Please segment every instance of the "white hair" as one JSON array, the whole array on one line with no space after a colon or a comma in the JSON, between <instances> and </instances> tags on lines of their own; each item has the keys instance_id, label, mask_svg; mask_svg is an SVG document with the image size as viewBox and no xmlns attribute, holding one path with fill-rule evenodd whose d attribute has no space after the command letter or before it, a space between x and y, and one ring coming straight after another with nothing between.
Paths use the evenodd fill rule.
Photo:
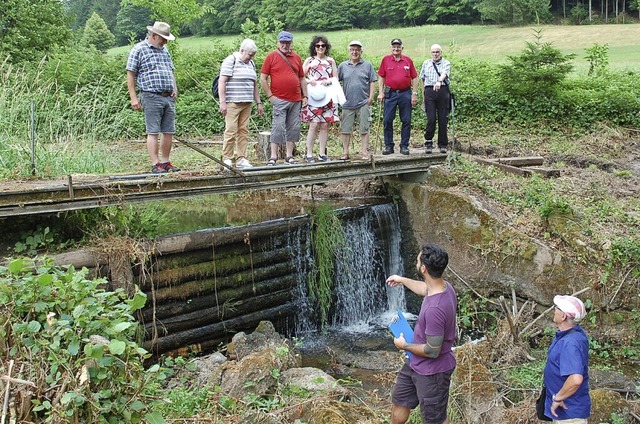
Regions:
<instances>
[{"instance_id":1,"label":"white hair","mask_svg":"<svg viewBox=\"0 0 640 424\"><path fill-rule=\"evenodd\" d=\"M248 53L252 53L257 52L257 47L254 41L250 39L244 39L241 44L239 49Z\"/></svg>"},{"instance_id":2,"label":"white hair","mask_svg":"<svg viewBox=\"0 0 640 424\"><path fill-rule=\"evenodd\" d=\"M433 44L431 47L432 52L434 50L438 50L442 51L442 49L440 45L438 44Z\"/></svg>"}]
</instances>

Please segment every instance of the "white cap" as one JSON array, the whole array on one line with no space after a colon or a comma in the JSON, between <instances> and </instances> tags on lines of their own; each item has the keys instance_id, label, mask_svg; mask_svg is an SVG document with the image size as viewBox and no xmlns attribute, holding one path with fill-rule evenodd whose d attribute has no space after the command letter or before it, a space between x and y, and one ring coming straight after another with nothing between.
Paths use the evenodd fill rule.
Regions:
<instances>
[{"instance_id":1,"label":"white cap","mask_svg":"<svg viewBox=\"0 0 640 424\"><path fill-rule=\"evenodd\" d=\"M349 43L349 46L354 46L354 45L356 46L363 47L362 43L358 40L354 40Z\"/></svg>"},{"instance_id":2,"label":"white cap","mask_svg":"<svg viewBox=\"0 0 640 424\"><path fill-rule=\"evenodd\" d=\"M556 295L553 300L554 304L564 313L570 317L573 321L578 322L582 320L586 314L586 310L584 305L582 301L576 297L572 296L562 295Z\"/></svg>"}]
</instances>

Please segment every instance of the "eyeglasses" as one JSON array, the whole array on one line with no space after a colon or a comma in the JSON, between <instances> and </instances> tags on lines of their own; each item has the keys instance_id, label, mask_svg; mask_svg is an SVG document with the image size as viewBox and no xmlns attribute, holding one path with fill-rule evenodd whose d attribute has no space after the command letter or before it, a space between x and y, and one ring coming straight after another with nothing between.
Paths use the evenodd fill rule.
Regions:
<instances>
[{"instance_id":1,"label":"eyeglasses","mask_svg":"<svg viewBox=\"0 0 640 424\"><path fill-rule=\"evenodd\" d=\"M326 48L326 44L316 44L315 47L318 48Z\"/></svg>"}]
</instances>

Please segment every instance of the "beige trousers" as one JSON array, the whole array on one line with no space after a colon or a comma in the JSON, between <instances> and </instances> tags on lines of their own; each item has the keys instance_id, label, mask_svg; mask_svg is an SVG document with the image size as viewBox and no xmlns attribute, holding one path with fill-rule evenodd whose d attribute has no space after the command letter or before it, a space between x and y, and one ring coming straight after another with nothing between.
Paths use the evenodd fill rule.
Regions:
<instances>
[{"instance_id":1,"label":"beige trousers","mask_svg":"<svg viewBox=\"0 0 640 424\"><path fill-rule=\"evenodd\" d=\"M238 159L245 157L248 143L248 126L253 103L249 102L244 103L227 103L227 113L225 117L225 126L222 155L224 159L233 159L234 155Z\"/></svg>"}]
</instances>

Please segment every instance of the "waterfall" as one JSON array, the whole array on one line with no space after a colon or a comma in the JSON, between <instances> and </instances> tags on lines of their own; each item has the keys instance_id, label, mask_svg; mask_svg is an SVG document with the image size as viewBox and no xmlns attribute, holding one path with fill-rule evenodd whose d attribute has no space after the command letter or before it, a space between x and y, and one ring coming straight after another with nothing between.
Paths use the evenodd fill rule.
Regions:
<instances>
[{"instance_id":1,"label":"waterfall","mask_svg":"<svg viewBox=\"0 0 640 424\"><path fill-rule=\"evenodd\" d=\"M346 244L338 256L336 271L335 292L336 299L332 325L335 328L345 327L351 331L367 331L373 322L388 321L380 315L405 308L404 291L399 289L389 289L385 282L387 276L403 273L403 263L400 253L401 233L397 207L393 204L382 204L369 207L363 217L357 220L343 222Z\"/></svg>"}]
</instances>

